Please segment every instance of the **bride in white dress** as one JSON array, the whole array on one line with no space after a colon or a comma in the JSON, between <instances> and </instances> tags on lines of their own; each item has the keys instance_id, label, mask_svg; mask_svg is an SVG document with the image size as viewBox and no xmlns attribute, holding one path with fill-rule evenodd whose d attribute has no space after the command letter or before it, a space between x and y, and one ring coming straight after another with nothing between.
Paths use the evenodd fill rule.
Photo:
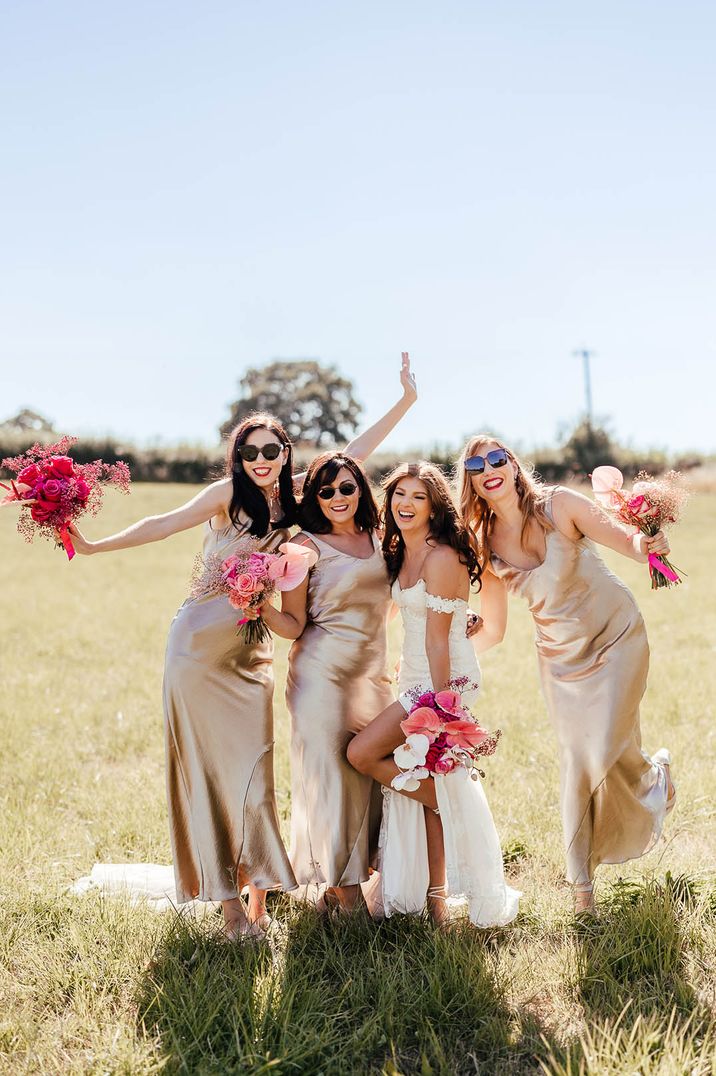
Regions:
<instances>
[{"instance_id":1,"label":"bride in white dress","mask_svg":"<svg viewBox=\"0 0 716 1076\"><path fill-rule=\"evenodd\" d=\"M463 692L462 701L469 705L478 695L480 672L472 644L465 634L470 584L480 579L477 559L465 529L459 522L445 478L436 467L425 463L401 466L386 480L384 552L391 580L393 598L402 615L405 634L399 677L400 698L353 738L348 748L348 759L357 770L371 775L385 787L380 867L383 912L419 913L426 905L436 923L450 916L446 898L464 898L470 920L479 927L504 925L516 917L520 894L505 884L500 843L481 782L475 782L461 765L446 775L423 779L415 791L392 791L391 783L400 772L392 751L406 739L400 725L421 690L441 690L454 680L465 678L472 689Z\"/></svg>"}]
</instances>

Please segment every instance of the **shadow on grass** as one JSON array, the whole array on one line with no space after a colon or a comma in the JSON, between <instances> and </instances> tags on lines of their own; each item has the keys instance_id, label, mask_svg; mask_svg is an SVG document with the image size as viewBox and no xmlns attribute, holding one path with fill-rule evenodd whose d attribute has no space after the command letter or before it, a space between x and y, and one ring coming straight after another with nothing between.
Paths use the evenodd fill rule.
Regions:
<instances>
[{"instance_id":1,"label":"shadow on grass","mask_svg":"<svg viewBox=\"0 0 716 1076\"><path fill-rule=\"evenodd\" d=\"M321 922L311 911L279 898L275 906L280 920L267 945L218 946L202 927L177 921L167 933L141 988L139 1007L143 1032L160 1041L168 1073L326 1074L332 1076L419 1074L423 1076L536 1071L525 1059L532 1048L544 1049L537 1024L521 1022L512 1011L494 970L502 932L481 933L468 926L438 931L427 920L397 916L378 925L363 914Z\"/></svg>"},{"instance_id":2,"label":"shadow on grass","mask_svg":"<svg viewBox=\"0 0 716 1076\"><path fill-rule=\"evenodd\" d=\"M687 978L687 955L699 897L698 886L686 876L674 877L667 873L664 882L622 882L614 886L595 919L585 917L576 925L575 995L583 1008L587 1030L580 1040L561 1050L550 1050L551 1071L562 1073L599 1071L599 1063L594 1059L603 1053L602 1072L612 1071L606 1062L621 1053L640 1057L638 1072L650 1072L663 1060L668 1071L677 1050L687 1072L700 1072L700 1052L705 1037L712 1037L713 1015L693 990Z\"/></svg>"}]
</instances>

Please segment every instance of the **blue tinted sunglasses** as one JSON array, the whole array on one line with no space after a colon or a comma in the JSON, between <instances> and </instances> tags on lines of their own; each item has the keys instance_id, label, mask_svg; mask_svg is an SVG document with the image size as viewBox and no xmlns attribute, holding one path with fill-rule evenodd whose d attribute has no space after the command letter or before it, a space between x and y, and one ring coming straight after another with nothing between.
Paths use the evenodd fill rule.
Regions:
<instances>
[{"instance_id":1,"label":"blue tinted sunglasses","mask_svg":"<svg viewBox=\"0 0 716 1076\"><path fill-rule=\"evenodd\" d=\"M464 463L465 470L471 474L481 474L485 472L486 461L493 468L499 468L505 465L509 459L505 449L500 448L490 451L485 456L477 455L467 458Z\"/></svg>"}]
</instances>

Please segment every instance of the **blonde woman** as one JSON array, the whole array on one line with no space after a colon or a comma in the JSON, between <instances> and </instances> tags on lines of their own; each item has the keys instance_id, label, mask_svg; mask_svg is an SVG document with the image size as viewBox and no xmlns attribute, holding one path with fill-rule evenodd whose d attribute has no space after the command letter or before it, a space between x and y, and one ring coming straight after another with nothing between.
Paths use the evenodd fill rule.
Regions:
<instances>
[{"instance_id":1,"label":"blonde woman","mask_svg":"<svg viewBox=\"0 0 716 1076\"><path fill-rule=\"evenodd\" d=\"M580 492L539 484L505 445L488 435L479 435L468 441L457 465L461 516L478 541L482 566L482 627L474 642L479 653L502 641L506 625L508 592L525 598L535 622L538 658L543 692L558 737L561 769L561 808L569 882L574 886L576 912L593 911L593 875L598 864L623 862L648 852L660 834L666 812L674 805L675 789L670 777L670 755L664 748L651 759L641 749L639 705L646 686L649 652L644 623L633 596L619 579L608 570L592 543L610 548L631 559L646 563L649 554L665 555L670 551L665 534L633 536Z\"/></svg>"}]
</instances>

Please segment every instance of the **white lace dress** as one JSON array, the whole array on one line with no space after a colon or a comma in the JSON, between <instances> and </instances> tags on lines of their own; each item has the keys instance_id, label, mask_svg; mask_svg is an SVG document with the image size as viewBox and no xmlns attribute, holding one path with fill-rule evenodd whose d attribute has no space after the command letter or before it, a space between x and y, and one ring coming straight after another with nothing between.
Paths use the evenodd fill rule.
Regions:
<instances>
[{"instance_id":1,"label":"white lace dress","mask_svg":"<svg viewBox=\"0 0 716 1076\"><path fill-rule=\"evenodd\" d=\"M444 839L448 896L466 901L469 918L475 925L483 927L505 925L517 916L520 893L505 884L501 846L481 781L474 781L462 766L447 775L434 777ZM419 913L424 908L429 881L424 809L418 802L392 790L384 789L384 807L380 841L383 913ZM410 693L414 688L433 689L425 641L428 608L452 616L449 634L451 679L464 677L479 686L480 670L472 644L465 634L468 603L460 599L448 600L427 593L424 580L403 591L397 580L391 593L401 612L405 634L399 674L400 700L407 712L413 703ZM463 692L463 702L474 703L478 690Z\"/></svg>"}]
</instances>

